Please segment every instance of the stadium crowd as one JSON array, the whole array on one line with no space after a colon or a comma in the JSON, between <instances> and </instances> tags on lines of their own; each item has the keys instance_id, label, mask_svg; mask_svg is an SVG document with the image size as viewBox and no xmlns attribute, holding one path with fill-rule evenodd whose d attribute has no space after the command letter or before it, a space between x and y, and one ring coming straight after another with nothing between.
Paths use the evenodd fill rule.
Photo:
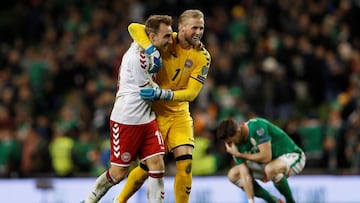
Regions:
<instances>
[{"instance_id":1,"label":"stadium crowd","mask_svg":"<svg viewBox=\"0 0 360 203\"><path fill-rule=\"evenodd\" d=\"M142 22L151 14L168 14L174 17L187 8L197 8L203 11L206 17L204 43L212 56L211 70L199 97L191 104L196 140L193 165L193 175L208 175L221 174L231 167L232 159L226 152L222 142L215 139L214 130L221 119L231 116L242 122L255 115L264 117L280 125L305 151L308 159L304 173L343 174L360 174L360 28L358 24L360 17L360 2L350 0L318 0L302 1L280 0L253 0L197 1L185 0L181 1L163 0L150 1L140 0L113 1L108 0L25 0L0 2L0 177L23 177L54 176L65 177L98 175L107 168L109 156L108 135L109 116L116 90L117 72L123 54L131 42L127 29L129 22ZM171 174L171 155L166 173Z\"/></svg>"}]
</instances>

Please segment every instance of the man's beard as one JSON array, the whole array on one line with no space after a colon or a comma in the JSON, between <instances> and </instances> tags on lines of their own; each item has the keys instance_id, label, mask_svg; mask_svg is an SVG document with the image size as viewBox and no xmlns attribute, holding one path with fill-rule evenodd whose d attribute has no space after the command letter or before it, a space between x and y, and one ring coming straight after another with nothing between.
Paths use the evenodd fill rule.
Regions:
<instances>
[{"instance_id":1,"label":"man's beard","mask_svg":"<svg viewBox=\"0 0 360 203\"><path fill-rule=\"evenodd\" d=\"M198 40L193 38L193 36L186 38L187 43L192 46L196 47L197 46L201 43L200 38L201 40L201 36Z\"/></svg>"}]
</instances>

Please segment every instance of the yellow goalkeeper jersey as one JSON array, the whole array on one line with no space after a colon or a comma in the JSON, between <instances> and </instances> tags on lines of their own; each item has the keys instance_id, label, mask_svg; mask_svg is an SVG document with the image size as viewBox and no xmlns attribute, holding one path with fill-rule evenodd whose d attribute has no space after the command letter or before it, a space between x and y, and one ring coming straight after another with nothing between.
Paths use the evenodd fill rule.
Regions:
<instances>
[{"instance_id":1,"label":"yellow goalkeeper jersey","mask_svg":"<svg viewBox=\"0 0 360 203\"><path fill-rule=\"evenodd\" d=\"M173 43L167 52L161 54L163 66L157 73L156 82L162 89L170 89L174 91L174 96L172 101L155 101L153 104L153 108L156 114L164 116L164 115L175 116L180 114L189 113L189 102L195 99L199 93L204 83L208 73L211 61L211 56L205 48L201 48L200 50L194 48L186 49L181 48L177 37L177 33L173 33ZM151 44L144 30L144 25L135 23L131 23L128 28L131 37L143 47L147 47Z\"/></svg>"},{"instance_id":2,"label":"yellow goalkeeper jersey","mask_svg":"<svg viewBox=\"0 0 360 203\"><path fill-rule=\"evenodd\" d=\"M163 66L157 74L156 79L157 84L163 89L170 89L174 91L174 96L173 101L157 101L153 103L153 109L158 114L173 114L177 112L189 111L189 101L193 101L200 91L202 86L204 83L207 76L210 64L210 55L206 49L197 50L193 48L189 49L182 49L178 43L177 35L174 35L174 41L170 51L171 52L161 53L163 61Z\"/></svg>"}]
</instances>

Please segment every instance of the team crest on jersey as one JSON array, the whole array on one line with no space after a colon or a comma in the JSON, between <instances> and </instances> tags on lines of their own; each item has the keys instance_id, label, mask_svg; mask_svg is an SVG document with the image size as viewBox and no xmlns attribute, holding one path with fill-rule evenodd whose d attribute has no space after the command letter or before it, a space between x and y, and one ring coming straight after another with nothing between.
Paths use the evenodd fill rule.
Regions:
<instances>
[{"instance_id":1,"label":"team crest on jersey","mask_svg":"<svg viewBox=\"0 0 360 203\"><path fill-rule=\"evenodd\" d=\"M261 128L257 130L256 131L257 135L260 136L264 135L265 130L263 129L265 128Z\"/></svg>"},{"instance_id":2,"label":"team crest on jersey","mask_svg":"<svg viewBox=\"0 0 360 203\"><path fill-rule=\"evenodd\" d=\"M126 152L122 154L121 157L122 161L127 162L129 162L131 159L131 154L128 152Z\"/></svg>"},{"instance_id":3,"label":"team crest on jersey","mask_svg":"<svg viewBox=\"0 0 360 203\"><path fill-rule=\"evenodd\" d=\"M188 68L192 67L193 65L193 61L189 59L188 58L185 62L185 67Z\"/></svg>"}]
</instances>

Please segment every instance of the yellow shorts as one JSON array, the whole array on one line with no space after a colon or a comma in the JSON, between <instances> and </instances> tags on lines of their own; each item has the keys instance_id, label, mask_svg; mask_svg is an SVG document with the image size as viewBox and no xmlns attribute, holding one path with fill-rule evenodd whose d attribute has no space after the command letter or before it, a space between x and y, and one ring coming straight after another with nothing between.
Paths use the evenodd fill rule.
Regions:
<instances>
[{"instance_id":1,"label":"yellow shorts","mask_svg":"<svg viewBox=\"0 0 360 203\"><path fill-rule=\"evenodd\" d=\"M164 143L165 141L165 146L167 151L170 152L175 148L182 145L189 145L194 146L193 120L189 114L183 114L185 115L165 116L157 116L158 125L163 137Z\"/></svg>"}]
</instances>

